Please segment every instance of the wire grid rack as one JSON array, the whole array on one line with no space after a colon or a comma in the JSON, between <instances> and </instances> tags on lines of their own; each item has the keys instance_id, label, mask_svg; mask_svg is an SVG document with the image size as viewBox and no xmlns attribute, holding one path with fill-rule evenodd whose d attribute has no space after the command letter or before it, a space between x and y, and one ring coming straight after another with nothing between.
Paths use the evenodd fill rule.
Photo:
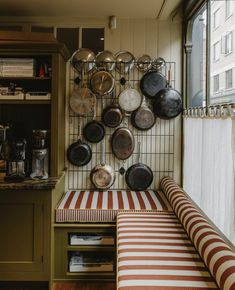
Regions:
<instances>
[{"instance_id":1,"label":"wire grid rack","mask_svg":"<svg viewBox=\"0 0 235 290\"><path fill-rule=\"evenodd\" d=\"M116 128L110 128L105 125L105 136L103 141L105 145L105 163L110 165L114 168L115 174L115 181L113 185L110 189L124 190L128 189L125 179L125 174L121 173L120 168L124 168L126 170L132 165L139 161L147 165L152 169L154 178L150 188L155 189L159 188L159 183L162 177L167 176L174 177L174 161L175 123L174 119L168 120L157 118L154 126L150 129L146 131L139 130L132 126L130 117L127 113L119 127L128 127L133 133L135 141L135 148L133 154L126 160L120 160L116 158L112 152L111 143L111 138ZM82 134L80 139L89 144L92 150L92 159L86 166L75 166L67 161L68 174L67 175L67 190L73 190L82 189L95 190L90 180L90 172L96 165L101 163L101 145L102 141L98 143L88 143ZM96 115L96 120L101 121L102 109L113 103L118 103L118 97L121 91L125 89L127 84L136 89L140 92L139 85L141 78L145 72L139 71L136 67L135 61L133 69L123 75L115 70L111 72L115 80L115 84L113 92L109 95L105 96L101 99L97 96ZM67 143L67 147L78 139L79 131L79 126L84 127L86 123L93 119L93 115L81 118L69 108L68 111L67 121L69 133ZM170 84L174 89L175 85L175 62L166 62L166 65L159 71L167 77L167 72L171 71L171 79ZM69 94L71 94L75 86L74 80L79 75L71 66L69 81L70 79ZM89 87L90 78L94 70L83 75L83 83ZM120 81L124 77L127 83L123 86ZM147 104L151 107L151 100L146 98ZM140 142L140 155L138 152L138 142Z\"/></svg>"}]
</instances>

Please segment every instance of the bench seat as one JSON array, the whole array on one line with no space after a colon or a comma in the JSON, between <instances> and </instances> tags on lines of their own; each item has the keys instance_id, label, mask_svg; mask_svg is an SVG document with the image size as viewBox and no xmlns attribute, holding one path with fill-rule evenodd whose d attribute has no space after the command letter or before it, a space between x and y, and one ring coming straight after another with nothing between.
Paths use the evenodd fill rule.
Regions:
<instances>
[{"instance_id":1,"label":"bench seat","mask_svg":"<svg viewBox=\"0 0 235 290\"><path fill-rule=\"evenodd\" d=\"M134 290L181 289L219 289L211 275L180 222L174 213L166 213L157 212L153 213L119 213L117 217L117 264L118 290Z\"/></svg>"},{"instance_id":2,"label":"bench seat","mask_svg":"<svg viewBox=\"0 0 235 290\"><path fill-rule=\"evenodd\" d=\"M151 190L147 191L109 190L111 191L83 191L78 190L74 191L66 191L56 209L56 222L107 222L112 222L116 221L117 212L134 211L173 211L163 192L159 190L155 191Z\"/></svg>"}]
</instances>

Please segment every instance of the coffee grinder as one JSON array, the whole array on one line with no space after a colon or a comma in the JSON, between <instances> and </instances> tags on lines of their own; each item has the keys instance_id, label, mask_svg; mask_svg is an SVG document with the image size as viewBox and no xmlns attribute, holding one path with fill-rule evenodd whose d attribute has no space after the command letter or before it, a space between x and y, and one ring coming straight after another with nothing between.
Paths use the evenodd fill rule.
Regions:
<instances>
[{"instance_id":1,"label":"coffee grinder","mask_svg":"<svg viewBox=\"0 0 235 290\"><path fill-rule=\"evenodd\" d=\"M30 174L30 178L35 179L47 179L48 177L48 155L49 151L48 149L47 138L48 132L47 130L35 129L32 133L33 136L32 141L32 173Z\"/></svg>"},{"instance_id":2,"label":"coffee grinder","mask_svg":"<svg viewBox=\"0 0 235 290\"><path fill-rule=\"evenodd\" d=\"M5 158L7 162L7 167L5 179L6 181L19 182L24 180L26 176L26 169L27 165L26 154L26 144L27 144L26 140L22 138L17 138L19 139L14 139L8 140L4 147L5 154Z\"/></svg>"}]
</instances>

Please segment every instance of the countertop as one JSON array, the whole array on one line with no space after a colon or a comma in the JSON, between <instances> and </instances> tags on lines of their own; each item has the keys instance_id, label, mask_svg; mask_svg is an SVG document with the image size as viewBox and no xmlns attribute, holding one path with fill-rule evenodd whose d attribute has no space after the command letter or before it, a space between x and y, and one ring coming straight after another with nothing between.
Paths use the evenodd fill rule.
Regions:
<instances>
[{"instance_id":1,"label":"countertop","mask_svg":"<svg viewBox=\"0 0 235 290\"><path fill-rule=\"evenodd\" d=\"M4 190L11 189L37 189L41 190L48 189L54 189L56 186L60 181L64 175L64 173L63 173L58 177L49 177L48 179L44 180L33 180L29 178L25 179L24 181L18 182L6 182L3 177L0 177L0 190L6 189Z\"/></svg>"}]
</instances>

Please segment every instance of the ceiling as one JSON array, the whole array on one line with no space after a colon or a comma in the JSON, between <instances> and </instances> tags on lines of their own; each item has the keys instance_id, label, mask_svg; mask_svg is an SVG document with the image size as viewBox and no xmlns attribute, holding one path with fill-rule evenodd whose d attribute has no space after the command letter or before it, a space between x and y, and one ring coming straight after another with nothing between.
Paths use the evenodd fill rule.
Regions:
<instances>
[{"instance_id":1,"label":"ceiling","mask_svg":"<svg viewBox=\"0 0 235 290\"><path fill-rule=\"evenodd\" d=\"M102 18L114 15L120 18L157 18L164 19L168 18L171 14L179 5L184 0L39 0L0 0L0 16L29 16L60 17L91 17Z\"/></svg>"}]
</instances>

